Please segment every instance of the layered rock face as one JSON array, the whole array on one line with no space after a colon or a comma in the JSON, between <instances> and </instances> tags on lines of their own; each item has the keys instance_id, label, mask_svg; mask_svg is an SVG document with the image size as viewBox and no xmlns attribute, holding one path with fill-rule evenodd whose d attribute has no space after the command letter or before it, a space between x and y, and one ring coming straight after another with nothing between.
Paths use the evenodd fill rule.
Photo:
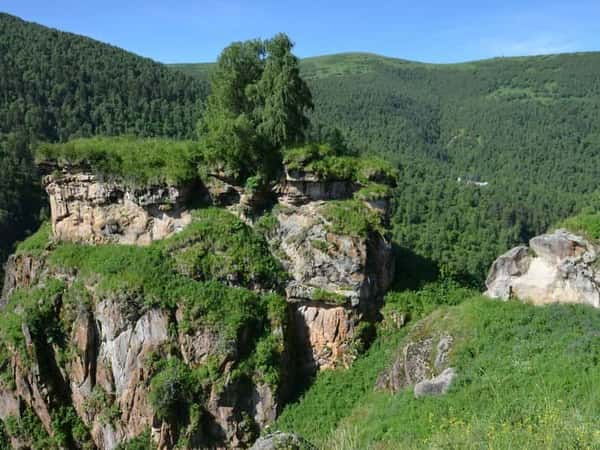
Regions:
<instances>
[{"instance_id":1,"label":"layered rock face","mask_svg":"<svg viewBox=\"0 0 600 450\"><path fill-rule=\"evenodd\" d=\"M0 420L20 416L26 408L32 411L50 435L55 433L53 415L59 408L71 405L90 433L94 448L110 449L149 430L159 448L174 448L178 437L185 436L194 448L247 448L256 437L258 430L275 420L278 409L278 396L275 387L266 383L232 376L239 358L236 349L244 347L244 334L224 352L221 331L210 327L195 326L193 332L174 332L185 319L179 308L174 316L168 309L139 307L142 300L134 294L97 295L95 286L86 286L76 295L83 301L74 308L68 305L66 297L78 281L76 274L48 269L41 255L36 265L38 272L32 276L31 265L13 264L7 276L16 281L14 287L43 286L51 280L62 279L66 288L53 300L57 317L73 315L70 331L61 347L46 337L34 336L26 324L22 325L25 353L14 350L10 363L11 383L0 379ZM198 367L212 360L220 374L218 383L207 383L200 406L203 422L182 430L179 422L159 419L150 401L150 382L155 373L151 361L159 355L163 360L179 354L189 367ZM28 440L12 438L14 448L28 448ZM69 348L67 358L63 347Z\"/></svg>"},{"instance_id":2,"label":"layered rock face","mask_svg":"<svg viewBox=\"0 0 600 450\"><path fill-rule=\"evenodd\" d=\"M349 180L341 180L327 181L319 179L315 174L298 171L292 172L286 169L284 176L277 187L277 191L280 201L286 204L293 205L301 205L311 201L320 201L342 199L349 198L359 188L356 184Z\"/></svg>"},{"instance_id":3,"label":"layered rock face","mask_svg":"<svg viewBox=\"0 0 600 450\"><path fill-rule=\"evenodd\" d=\"M87 243L112 243L145 245L155 240L162 239L178 231L191 222L191 216L183 206L187 191L183 188L171 186L150 186L140 189L134 189L123 183L99 180L94 174L87 172L69 172L65 170L43 177L43 183L49 197L53 232L56 239Z\"/></svg>"},{"instance_id":4,"label":"layered rock face","mask_svg":"<svg viewBox=\"0 0 600 450\"><path fill-rule=\"evenodd\" d=\"M248 448L266 426L273 422L293 383L302 383L317 370L349 365L361 349L366 324L375 321L384 295L391 282L394 268L391 245L382 234L388 204L350 200L349 207L359 206L379 220L358 232L335 231L327 212L329 200L350 199L358 187L351 181L321 181L308 175L303 178L287 176L275 192L253 192L216 177L194 192L172 186L150 186L136 190L121 182L101 180L90 172L62 170L43 177L51 206L53 239L31 252L21 250L8 261L1 305L23 325L14 334L23 334L24 344L3 349L12 356L0 379L0 419L5 421L31 412L51 436L56 434L56 411L70 410L90 433L91 448L111 450L119 444L148 433L161 450L184 444L192 448ZM198 222L199 210L192 215L184 203L189 194L226 208L250 224L264 207L276 197L267 242L248 226L209 216L232 239L220 241L220 248L204 244L221 232ZM155 276L139 285L138 273L115 278L124 286L107 283L116 270L79 269L86 256L111 259L112 253L84 253L102 250L101 244L131 244L150 247L125 249ZM56 282L61 287L49 297L38 299L30 309L45 308L48 323L30 330L14 299L30 296ZM165 383L161 388L181 396L182 385L191 392L173 400L188 405L176 411L160 412L162 400L151 397L156 379ZM164 269L172 272L167 285L178 293L173 296L156 286L146 293L145 286L161 276L150 267L162 267L159 259L167 259ZM51 259L61 251L74 253L74 265ZM16 448L30 445L27 436L10 436ZM275 281L262 277L264 271L283 274ZM227 294L234 305L219 309ZM244 238L256 237L251 248L243 245ZM67 246L60 241L97 245L91 246ZM252 269L256 280L238 275ZM162 244L149 244L183 231ZM262 446L278 443L278 439L263 439ZM271 295L279 299L280 306L267 300ZM270 259L255 255L261 248ZM229 271L217 270L220 260ZM304 448L302 443L293 440L288 443ZM191 376L198 386L186 384ZM235 233L243 226L249 233Z\"/></svg>"},{"instance_id":5,"label":"layered rock face","mask_svg":"<svg viewBox=\"0 0 600 450\"><path fill-rule=\"evenodd\" d=\"M391 246L380 233L373 231L364 236L341 235L331 231L323 214L323 208L327 207L326 202L312 201L299 206L280 207L276 215L277 222L270 236L271 246L292 277L286 288L286 298L293 306L294 330L297 340L304 351L300 358L307 370L321 369L348 365L354 357L352 347L358 324L363 319L371 320L391 282L394 269Z\"/></svg>"},{"instance_id":6,"label":"layered rock face","mask_svg":"<svg viewBox=\"0 0 600 450\"><path fill-rule=\"evenodd\" d=\"M580 303L600 308L600 270L598 264L598 247L582 237L563 230L558 230L553 233L538 236L530 240L529 247L524 246L516 247L498 258L492 265L486 283L486 296L506 300L513 297L529 301L535 304L558 303Z\"/></svg>"}]
</instances>

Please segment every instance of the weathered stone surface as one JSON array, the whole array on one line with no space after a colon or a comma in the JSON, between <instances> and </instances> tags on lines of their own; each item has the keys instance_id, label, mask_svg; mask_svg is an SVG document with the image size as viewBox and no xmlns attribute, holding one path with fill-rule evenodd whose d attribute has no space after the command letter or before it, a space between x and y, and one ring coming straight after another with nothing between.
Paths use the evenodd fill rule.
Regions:
<instances>
[{"instance_id":1,"label":"weathered stone surface","mask_svg":"<svg viewBox=\"0 0 600 450\"><path fill-rule=\"evenodd\" d=\"M148 244L153 241L164 238L180 230L191 221L191 216L183 206L186 193L185 189L169 186L152 186L142 189L134 189L122 183L114 181L103 181L94 175L86 172L72 173L65 173L48 175L43 178L43 184L49 196L53 234L57 240L92 243Z\"/></svg>"},{"instance_id":2,"label":"weathered stone surface","mask_svg":"<svg viewBox=\"0 0 600 450\"><path fill-rule=\"evenodd\" d=\"M286 288L286 297L295 310L292 324L296 338L304 349L302 365L308 369L329 368L348 365L353 356L350 351L356 325L362 318L376 310L392 279L393 265L391 246L380 234L374 233L364 237L341 235L330 232L321 212L326 204L322 202L311 202L300 207L283 207L277 215L277 225L270 235L270 243L273 251L280 259L292 278Z\"/></svg>"},{"instance_id":3,"label":"weathered stone surface","mask_svg":"<svg viewBox=\"0 0 600 450\"><path fill-rule=\"evenodd\" d=\"M286 174L281 180L276 188L279 199L281 203L297 206L314 201L320 201L342 199L349 198L358 188L357 184L349 180L329 181L321 180L313 174L307 173L289 173L286 169Z\"/></svg>"},{"instance_id":4,"label":"weathered stone surface","mask_svg":"<svg viewBox=\"0 0 600 450\"><path fill-rule=\"evenodd\" d=\"M315 302L294 305L294 325L295 339L300 345L300 361L308 372L313 371L318 368L323 369L333 368L337 366L348 366L354 356L348 353L354 334L354 329L358 321L358 316L353 309L340 306L323 305Z\"/></svg>"},{"instance_id":5,"label":"weathered stone surface","mask_svg":"<svg viewBox=\"0 0 600 450\"><path fill-rule=\"evenodd\" d=\"M596 246L581 237L564 230L558 230L553 233L534 237L529 243L530 249L523 246L513 249L501 256L493 263L486 281L487 290L485 294L490 297L506 300L515 297L537 304L554 303L581 303L600 308L600 272L597 265L598 253Z\"/></svg>"},{"instance_id":6,"label":"weathered stone surface","mask_svg":"<svg viewBox=\"0 0 600 450\"><path fill-rule=\"evenodd\" d=\"M456 375L454 368L446 368L444 371L434 378L421 381L414 386L414 393L415 397L421 397L427 395L440 395L446 393Z\"/></svg>"},{"instance_id":7,"label":"weathered stone surface","mask_svg":"<svg viewBox=\"0 0 600 450\"><path fill-rule=\"evenodd\" d=\"M290 433L276 432L262 437L257 440L250 450L316 450L316 447L298 435Z\"/></svg>"},{"instance_id":8,"label":"weathered stone surface","mask_svg":"<svg viewBox=\"0 0 600 450\"><path fill-rule=\"evenodd\" d=\"M378 377L375 388L395 393L407 387L421 384L418 389L420 394L438 389L441 393L445 392L444 383L451 382L454 372L446 372L444 376L438 379L438 376L445 372L450 362L449 356L454 340L452 336L448 334L428 335L410 340L399 349L397 357L391 366Z\"/></svg>"},{"instance_id":9,"label":"weathered stone surface","mask_svg":"<svg viewBox=\"0 0 600 450\"><path fill-rule=\"evenodd\" d=\"M315 291L325 291L335 293L344 298L353 306L374 301L384 293L391 281L393 266L391 247L379 234L375 233L367 237L340 235L330 232L321 214L321 210L326 204L322 202L313 202L298 208L285 208L277 215L278 225L271 237L272 245L293 279L287 287L287 297L290 302L314 300Z\"/></svg>"},{"instance_id":10,"label":"weathered stone surface","mask_svg":"<svg viewBox=\"0 0 600 450\"><path fill-rule=\"evenodd\" d=\"M5 303L14 289L18 287L25 288L29 287L33 283L35 283L38 277L43 270L45 265L44 259L24 254L14 254L9 257L5 267L5 275L2 293L0 300L0 308Z\"/></svg>"}]
</instances>

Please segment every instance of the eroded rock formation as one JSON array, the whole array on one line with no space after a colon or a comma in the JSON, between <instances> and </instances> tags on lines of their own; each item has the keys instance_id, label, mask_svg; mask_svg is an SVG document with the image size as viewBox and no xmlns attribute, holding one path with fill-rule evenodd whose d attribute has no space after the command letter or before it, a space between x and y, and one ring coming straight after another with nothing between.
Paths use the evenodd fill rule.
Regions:
<instances>
[{"instance_id":1,"label":"eroded rock formation","mask_svg":"<svg viewBox=\"0 0 600 450\"><path fill-rule=\"evenodd\" d=\"M502 255L493 263L486 281L486 296L506 300L513 297L539 304L559 302L564 303L581 303L600 308L600 271L598 267L598 247L582 237L564 230L558 230L552 233L535 237L529 241L529 246L519 246Z\"/></svg>"},{"instance_id":2,"label":"eroded rock formation","mask_svg":"<svg viewBox=\"0 0 600 450\"><path fill-rule=\"evenodd\" d=\"M274 421L291 383L300 381L315 370L349 365L357 354L364 331L362 324L374 321L393 274L392 246L381 233L387 212L387 202L364 204L368 211L376 211L382 223L361 233L335 232L325 213L328 200L349 199L359 186L349 181L321 181L310 176L294 177L288 174L275 192L256 192L234 186L219 178L191 192L186 187L160 186L133 188L117 180L103 180L88 171L63 169L44 176L44 185L50 198L53 241L32 253L20 252L12 256L7 266L2 306L18 292L41 288L58 279L64 286L51 300L53 313L64 329L58 342L38 329L32 332L23 324L24 348L8 348L12 355L8 369L14 384L0 378L0 420L22 415L31 410L51 436L55 432L52 412L64 407L71 408L89 431L94 447L104 450L147 432L160 448L173 448L179 438L194 448L247 448L267 425ZM102 290L100 275L81 275L76 267L65 269L49 262L51 253L64 241L86 244L124 244L147 245L183 230L193 219L185 200L191 196L227 208L251 224L263 206L276 200L268 246L290 275L284 285L243 285L248 291L262 295L267 292L285 294L286 300L282 322L274 323L269 316L236 331L234 336L202 319L190 322L190 314L180 299L166 306L156 306L160 299L150 300L137 290ZM188 368L206 370L193 416L176 419L159 415L150 397L152 381L157 373L157 362L175 359ZM275 359L261 362L284 372L268 379L253 366L258 339L266 328L269 335L261 357ZM194 238L178 243L191 250L184 257L194 258ZM223 284L234 290L241 282L233 275ZM293 357L295 377L284 375ZM27 439L12 438L15 447L28 445ZM211 314L200 305L194 314ZM204 280L202 272L190 280ZM278 439L260 441L266 446Z\"/></svg>"},{"instance_id":3,"label":"eroded rock formation","mask_svg":"<svg viewBox=\"0 0 600 450\"><path fill-rule=\"evenodd\" d=\"M271 245L292 278L286 287L286 299L293 304L294 328L297 340L302 343L301 347L306 350L302 358L307 369L326 368L349 364L353 357L352 346L357 326L363 318L372 319L391 281L394 269L391 246L378 231L372 231L364 236L342 235L331 231L323 212L328 203L320 201L312 201L300 206L287 206L278 209L276 215L277 222L270 234Z\"/></svg>"},{"instance_id":4,"label":"eroded rock formation","mask_svg":"<svg viewBox=\"0 0 600 450\"><path fill-rule=\"evenodd\" d=\"M44 285L54 279L64 280L66 288L53 300L57 318L74 317L67 325L70 329L64 343L51 343L45 334L33 336L26 324L22 326L25 353L13 347L10 363L11 383L7 384L5 379L0 380L0 419L20 416L26 408L32 411L50 435L54 435L53 413L63 406L71 406L88 429L95 448L108 450L149 430L159 448L174 448L178 436L188 433L189 441L196 448L247 448L255 439L259 430L276 420L279 399L276 386L244 377L231 377L240 358L236 349L246 346L247 333L242 333L239 342L230 342L223 349L224 339L219 329L195 326L190 334L181 330L178 325L184 319L182 314L165 309L143 307L143 300L134 293L98 294L94 285L76 288L86 290L77 294L82 303L72 305L64 298L78 280L76 273L49 270L44 262L45 255L40 255L34 264L29 258L15 257L7 274L13 289ZM191 430L179 429L180 423L159 419L149 399L151 379L155 371L152 360L158 356L164 360L180 356L190 368L201 366L210 359L217 364L218 381L209 383L198 406L202 412L202 424ZM28 448L28 440L13 439L14 448ZM273 333L283 334L283 329ZM31 267L39 268L33 273Z\"/></svg>"},{"instance_id":5,"label":"eroded rock formation","mask_svg":"<svg viewBox=\"0 0 600 450\"><path fill-rule=\"evenodd\" d=\"M56 239L87 243L112 243L145 245L155 240L162 239L185 227L192 220L190 215L183 205L187 192L186 187L164 186L149 186L142 188L133 188L122 182L101 180L94 174L84 171L71 172L64 170L44 176L43 183L49 197L53 233Z\"/></svg>"}]
</instances>

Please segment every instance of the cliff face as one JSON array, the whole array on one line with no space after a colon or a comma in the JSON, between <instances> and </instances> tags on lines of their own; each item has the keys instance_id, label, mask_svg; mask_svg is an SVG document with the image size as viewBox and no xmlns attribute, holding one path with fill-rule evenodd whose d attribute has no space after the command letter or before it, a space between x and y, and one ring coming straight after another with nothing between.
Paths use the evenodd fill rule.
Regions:
<instances>
[{"instance_id":1,"label":"cliff face","mask_svg":"<svg viewBox=\"0 0 600 450\"><path fill-rule=\"evenodd\" d=\"M56 239L87 243L111 243L147 245L154 240L162 239L189 225L191 218L189 213L183 205L188 189L171 186L149 186L144 188L134 189L123 183L102 181L91 173L64 171L45 176L42 181L49 197L53 232Z\"/></svg>"},{"instance_id":2,"label":"cliff face","mask_svg":"<svg viewBox=\"0 0 600 450\"><path fill-rule=\"evenodd\" d=\"M50 436L57 434L54 411L62 407L71 407L89 431L89 443L93 448L110 449L149 430L154 441L162 448L173 448L179 438L198 448L246 448L256 437L258 431L276 418L278 407L277 387L259 379L235 374L246 348L252 345L251 331L242 332L235 341L224 344L225 337L221 331L209 326L198 326L189 331L181 325L188 319L181 304L175 310L157 307L149 308L140 307L141 298L131 293L99 294L95 285L82 287L76 274L44 269L31 279L30 266L18 264L21 259L17 259L9 272L14 280L28 280L24 285L42 286L60 278L65 284L53 299L53 312L58 317L72 317L62 343L49 343L49 333L37 329L35 333L23 322L24 351L8 346L12 356L4 373L10 373L10 380L3 377L0 390L0 418L19 417L26 410L32 410ZM196 422L182 411L183 418L159 417L151 400L152 381L157 375L156 358L167 360L180 357L188 367L197 368L211 364L215 371L214 380L203 380L201 397L195 399L201 412L201 422ZM13 438L13 444L19 448L29 446L27 435ZM283 328L274 328L271 333L282 338ZM43 256L39 256L39 266L44 267ZM71 304L73 294L77 296L77 304Z\"/></svg>"},{"instance_id":3,"label":"cliff face","mask_svg":"<svg viewBox=\"0 0 600 450\"><path fill-rule=\"evenodd\" d=\"M300 206L280 208L276 215L276 223L270 235L271 245L292 277L286 287L286 299L292 304L296 339L301 343L303 365L309 370L348 365L354 356L353 343L358 336L356 332L359 324L363 319L372 320L385 292L389 286L393 272L391 246L378 231L371 231L361 236L344 235L332 231L323 210L328 206L326 202L312 201Z\"/></svg>"},{"instance_id":4,"label":"cliff face","mask_svg":"<svg viewBox=\"0 0 600 450\"><path fill-rule=\"evenodd\" d=\"M563 230L559 230L553 233L538 236L530 240L529 247L525 246L516 247L498 258L492 265L486 283L488 297L506 300L513 297L531 301L535 304L541 304L558 302L587 304L596 307L600 307L600 271L598 267L598 247L582 237Z\"/></svg>"},{"instance_id":5,"label":"cliff face","mask_svg":"<svg viewBox=\"0 0 600 450\"><path fill-rule=\"evenodd\" d=\"M9 355L0 378L0 419L10 422L32 414L50 436L59 436L57 411L73 411L70 417L87 430L87 437L68 436L66 446L107 449L148 432L159 448L173 448L176 444L196 448L248 448L264 427L274 421L292 383L317 370L349 365L357 354L365 323L374 321L393 272L392 248L381 233L384 215L362 201L346 200L378 219L359 232L344 232L331 216L328 199L347 198L355 189L348 183L300 188L295 185L279 192L279 203L271 214L265 247L251 228L221 209L202 222L195 211L188 211L183 201L190 193L174 187L156 186L134 190L119 182L104 182L88 172L61 173L44 177L52 211L52 238L34 251L20 251L12 256L7 266L2 305L4 314L21 323L19 329L0 327L5 347L1 353ZM272 269L269 251L278 258L288 276L282 284L264 276ZM242 189L236 199L228 195L224 206L234 211L252 209L252 202L242 204L247 195ZM118 248L99 244L135 244L144 248L125 246L113 266L97 270ZM12 433L13 446L27 447L31 442L26 433ZM220 203L214 187L208 187L211 200ZM219 243L219 233L235 237ZM270 296L284 295L280 306ZM129 274L130 264L143 266ZM132 253L131 263L118 262ZM32 322L28 317L41 315L42 319ZM88 268L85 258L95 261ZM158 270L150 264L163 264Z\"/></svg>"}]
</instances>

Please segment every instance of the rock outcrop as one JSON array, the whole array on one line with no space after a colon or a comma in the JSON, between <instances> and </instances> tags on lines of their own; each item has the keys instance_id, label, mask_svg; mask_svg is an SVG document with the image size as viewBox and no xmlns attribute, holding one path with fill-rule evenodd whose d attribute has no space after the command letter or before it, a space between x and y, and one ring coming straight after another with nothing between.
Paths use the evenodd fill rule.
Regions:
<instances>
[{"instance_id":1,"label":"rock outcrop","mask_svg":"<svg viewBox=\"0 0 600 450\"><path fill-rule=\"evenodd\" d=\"M349 198L357 190L359 186L350 180L337 180L329 181L321 179L314 174L301 171L291 172L286 169L285 174L280 181L276 189L280 202L290 205L296 206L315 201L323 201Z\"/></svg>"},{"instance_id":2,"label":"rock outcrop","mask_svg":"<svg viewBox=\"0 0 600 450\"><path fill-rule=\"evenodd\" d=\"M364 236L342 235L331 231L323 212L328 203L320 201L312 201L300 206L283 206L277 209L274 229L269 234L271 246L291 276L291 280L286 287L286 299L293 304L294 332L300 348L306 350L300 357L307 370L347 365L355 355L351 352L357 326L362 319L372 319L391 281L394 269L391 246L378 231L372 231Z\"/></svg>"},{"instance_id":3,"label":"rock outcrop","mask_svg":"<svg viewBox=\"0 0 600 450\"><path fill-rule=\"evenodd\" d=\"M73 316L72 322L68 322L69 331L60 347L43 335L33 336L26 324L22 326L25 354L15 348L8 369L13 381L0 380L0 419L19 417L25 408L32 411L50 435L54 434L53 414L60 407L71 406L90 433L94 448L108 450L149 430L159 448L174 448L178 436L188 433L189 443L195 448L247 448L254 440L260 430L275 420L279 405L278 388L265 382L232 375L241 356L235 350L246 346L247 333L242 333L238 341L225 344L231 349L224 353L224 340L219 329L195 326L192 334L182 332L178 324L185 319L178 309L175 313L167 309L142 307L144 299L133 293L98 294L96 285L77 286L85 291L77 293L79 305L70 305L65 298L70 288L80 281L76 273L48 269L44 254L36 257L20 255L13 257L6 276L12 283L7 295L8 301L15 289L43 286L54 278L64 280L66 288L53 300L56 317ZM150 383L155 371L152 360L158 356L162 359L180 358L190 367L199 367L211 361L217 362L218 380L206 384L203 396L198 405L202 415L202 423L190 431L178 429L178 423L158 419L150 400ZM22 439L12 438L16 448L25 448L29 445L26 437ZM282 336L284 330L272 331Z\"/></svg>"},{"instance_id":4,"label":"rock outcrop","mask_svg":"<svg viewBox=\"0 0 600 450\"><path fill-rule=\"evenodd\" d=\"M453 337L448 334L427 335L419 337L418 328L413 337L399 349L398 355L392 365L377 378L376 389L395 393L408 387L413 387L415 396L419 396L445 393L453 380L456 374L453 368L449 367L450 361L449 357L454 341Z\"/></svg>"},{"instance_id":5,"label":"rock outcrop","mask_svg":"<svg viewBox=\"0 0 600 450\"><path fill-rule=\"evenodd\" d=\"M162 239L180 230L191 222L191 216L183 205L188 191L185 187L160 185L141 188L133 188L122 182L102 180L92 173L80 170L74 171L64 170L44 176L43 184L49 197L53 233L56 240L90 243L148 244L155 240Z\"/></svg>"},{"instance_id":6,"label":"rock outcrop","mask_svg":"<svg viewBox=\"0 0 600 450\"><path fill-rule=\"evenodd\" d=\"M535 304L558 303L580 303L600 308L600 269L598 265L599 248L584 238L563 230L558 230L552 233L535 237L529 241L529 247L519 246L502 255L493 263L486 281L487 296L504 300L515 298L529 301Z\"/></svg>"},{"instance_id":7,"label":"rock outcrop","mask_svg":"<svg viewBox=\"0 0 600 450\"><path fill-rule=\"evenodd\" d=\"M277 432L278 433L273 433L263 437L259 438L251 448L251 450L317 450L314 446L298 435L289 433Z\"/></svg>"},{"instance_id":8,"label":"rock outcrop","mask_svg":"<svg viewBox=\"0 0 600 450\"><path fill-rule=\"evenodd\" d=\"M29 410L51 436L56 433L56 411L71 411L90 434L90 447L111 450L121 443L146 434L163 450L183 444L193 448L247 448L275 418L293 383L305 383L316 370L349 365L360 351L370 323L376 321L383 297L392 280L394 268L391 245L383 234L389 203L350 199L360 186L352 180L321 181L309 174L287 175L276 190L241 188L216 175L193 187L159 185L134 188L123 181L102 179L84 168L57 167L42 179L51 205L52 240L30 252L20 251L8 261L1 306L13 315L15 323L21 320L24 344L0 349L11 355L0 378L0 420L21 416ZM95 245L75 249L93 254L101 244L147 245L175 234L199 218L188 210L190 197L224 207L252 225L262 209L276 202L266 244L258 234L251 250L262 249L271 259L261 259L240 244L227 259L233 265L217 278L214 274L218 258L186 233L137 253L142 268L147 263L152 280L139 274L118 276L119 270L99 264L92 269L79 270L76 257L71 265L50 257L64 247L61 241ZM348 199L350 209L358 205L369 218L365 226L351 232L343 225L333 226L326 201ZM313 448L296 436L276 434L258 441L255 448ZM44 307L46 324L29 328L13 298L31 300L31 311ZM260 270L282 273L268 282L246 282L233 271L245 271L245 264L255 264ZM167 377L165 391L175 396L177 411L162 408L152 396L153 383L161 382L161 376ZM58 286L50 299L26 297L50 285ZM160 260L167 258L176 267L164 264L168 282L154 286L153 281L162 277ZM187 229L209 240L217 231L199 226ZM15 446L29 446L28 436L10 436ZM234 230L243 224L234 223L230 231L236 244L241 240ZM234 304L220 308L224 296ZM182 386L191 391L181 398ZM186 264L198 272L187 273ZM155 275L150 266L160 268ZM277 260L288 273L287 279Z\"/></svg>"}]
</instances>

